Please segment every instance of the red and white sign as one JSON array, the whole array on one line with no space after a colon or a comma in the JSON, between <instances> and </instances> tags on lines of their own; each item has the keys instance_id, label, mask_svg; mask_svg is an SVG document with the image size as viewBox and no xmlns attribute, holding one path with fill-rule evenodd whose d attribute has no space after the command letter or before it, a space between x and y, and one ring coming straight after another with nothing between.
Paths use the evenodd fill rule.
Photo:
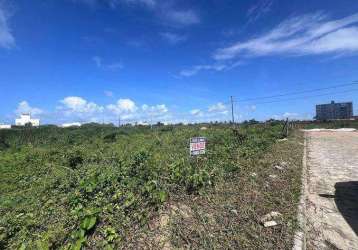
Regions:
<instances>
[{"instance_id":1,"label":"red and white sign","mask_svg":"<svg viewBox=\"0 0 358 250\"><path fill-rule=\"evenodd\" d=\"M206 144L206 138L204 137L195 137L190 139L190 155L194 155L205 154Z\"/></svg>"}]
</instances>

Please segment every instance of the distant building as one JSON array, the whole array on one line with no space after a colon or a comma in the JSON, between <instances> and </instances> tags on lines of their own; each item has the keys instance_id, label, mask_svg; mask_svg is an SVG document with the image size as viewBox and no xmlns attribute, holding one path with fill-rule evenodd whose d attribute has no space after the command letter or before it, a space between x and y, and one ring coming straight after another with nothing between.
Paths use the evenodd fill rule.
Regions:
<instances>
[{"instance_id":1,"label":"distant building","mask_svg":"<svg viewBox=\"0 0 358 250\"><path fill-rule=\"evenodd\" d=\"M136 124L138 125L145 126L149 126L150 124L148 122L144 121L140 121Z\"/></svg>"},{"instance_id":2,"label":"distant building","mask_svg":"<svg viewBox=\"0 0 358 250\"><path fill-rule=\"evenodd\" d=\"M40 120L38 119L32 119L30 114L21 114L20 118L16 119L15 122L16 126L24 126L28 124L32 124L30 125L36 127L40 125Z\"/></svg>"},{"instance_id":3,"label":"distant building","mask_svg":"<svg viewBox=\"0 0 358 250\"><path fill-rule=\"evenodd\" d=\"M60 126L64 128L71 127L80 127L81 125L81 123L77 122L73 122L75 123L65 123Z\"/></svg>"},{"instance_id":4,"label":"distant building","mask_svg":"<svg viewBox=\"0 0 358 250\"><path fill-rule=\"evenodd\" d=\"M0 129L11 129L11 125L5 124L0 124Z\"/></svg>"},{"instance_id":5,"label":"distant building","mask_svg":"<svg viewBox=\"0 0 358 250\"><path fill-rule=\"evenodd\" d=\"M353 106L352 102L339 103L335 103L333 100L330 104L324 104L316 105L316 119L319 120L326 120L345 119L351 119L353 116Z\"/></svg>"}]
</instances>

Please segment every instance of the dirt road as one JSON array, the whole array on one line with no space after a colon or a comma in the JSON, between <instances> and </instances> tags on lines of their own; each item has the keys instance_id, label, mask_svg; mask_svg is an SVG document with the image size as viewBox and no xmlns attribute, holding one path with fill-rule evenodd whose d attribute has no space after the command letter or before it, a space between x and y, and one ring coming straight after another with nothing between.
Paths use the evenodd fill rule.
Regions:
<instances>
[{"instance_id":1,"label":"dirt road","mask_svg":"<svg viewBox=\"0 0 358 250\"><path fill-rule=\"evenodd\" d=\"M315 132L306 132L307 144L307 176L306 205L306 217L307 241L308 249L358 249L358 132Z\"/></svg>"}]
</instances>

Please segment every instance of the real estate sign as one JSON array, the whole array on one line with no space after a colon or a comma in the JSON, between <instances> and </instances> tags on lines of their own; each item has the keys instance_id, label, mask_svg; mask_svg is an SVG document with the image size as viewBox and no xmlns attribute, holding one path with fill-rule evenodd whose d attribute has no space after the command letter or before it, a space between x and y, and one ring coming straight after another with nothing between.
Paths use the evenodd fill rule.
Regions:
<instances>
[{"instance_id":1,"label":"real estate sign","mask_svg":"<svg viewBox=\"0 0 358 250\"><path fill-rule=\"evenodd\" d=\"M193 156L203 154L205 154L206 144L206 138L204 137L195 137L190 139L190 155Z\"/></svg>"}]
</instances>

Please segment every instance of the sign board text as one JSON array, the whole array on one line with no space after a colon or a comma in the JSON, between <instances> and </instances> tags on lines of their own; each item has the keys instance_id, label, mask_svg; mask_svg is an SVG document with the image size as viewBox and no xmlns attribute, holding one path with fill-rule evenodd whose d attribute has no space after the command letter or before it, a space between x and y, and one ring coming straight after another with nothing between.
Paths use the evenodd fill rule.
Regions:
<instances>
[{"instance_id":1,"label":"sign board text","mask_svg":"<svg viewBox=\"0 0 358 250\"><path fill-rule=\"evenodd\" d=\"M190 155L193 156L203 154L205 154L206 144L206 138L204 137L195 137L190 139Z\"/></svg>"}]
</instances>

